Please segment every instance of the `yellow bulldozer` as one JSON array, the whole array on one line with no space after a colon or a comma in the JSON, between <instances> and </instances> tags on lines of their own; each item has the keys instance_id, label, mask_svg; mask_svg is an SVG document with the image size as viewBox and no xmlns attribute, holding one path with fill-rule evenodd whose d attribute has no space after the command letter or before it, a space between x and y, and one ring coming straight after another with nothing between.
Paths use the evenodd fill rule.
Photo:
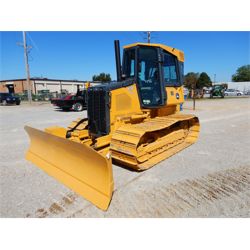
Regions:
<instances>
[{"instance_id":1,"label":"yellow bulldozer","mask_svg":"<svg viewBox=\"0 0 250 250\"><path fill-rule=\"evenodd\" d=\"M89 87L87 91L87 117L74 121L66 128L56 126L47 128L43 131L24 126L31 140L31 144L26 155L27 159L101 209L107 210L112 197L114 186L112 171L112 159L120 165L139 171L145 170L194 143L197 139L200 127L198 118L192 114L180 114L180 105L184 102L183 87L183 75L184 53L177 49L160 44L136 43L124 47L122 65L121 65L119 40L115 40L115 51L117 78L117 82L113 82L96 86Z\"/></svg>"}]
</instances>

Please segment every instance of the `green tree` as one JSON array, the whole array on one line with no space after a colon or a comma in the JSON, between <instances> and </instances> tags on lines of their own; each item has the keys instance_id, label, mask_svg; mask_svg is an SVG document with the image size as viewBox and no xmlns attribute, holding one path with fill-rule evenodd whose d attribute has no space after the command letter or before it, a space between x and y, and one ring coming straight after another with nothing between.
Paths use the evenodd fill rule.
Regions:
<instances>
[{"instance_id":1,"label":"green tree","mask_svg":"<svg viewBox=\"0 0 250 250\"><path fill-rule=\"evenodd\" d=\"M98 74L100 75L94 75L92 78L93 81L110 82L111 81L111 77L110 74L102 73Z\"/></svg>"},{"instance_id":2,"label":"green tree","mask_svg":"<svg viewBox=\"0 0 250 250\"><path fill-rule=\"evenodd\" d=\"M239 82L250 81L250 65L245 65L240 67L239 67L234 75L232 75L232 81L237 82Z\"/></svg>"},{"instance_id":3,"label":"green tree","mask_svg":"<svg viewBox=\"0 0 250 250\"><path fill-rule=\"evenodd\" d=\"M190 72L186 74L184 78L184 86L189 89L195 89L196 87L197 82L199 77L199 74L198 73Z\"/></svg>"},{"instance_id":4,"label":"green tree","mask_svg":"<svg viewBox=\"0 0 250 250\"><path fill-rule=\"evenodd\" d=\"M199 77L197 81L197 88L199 89L203 89L204 87L208 87L212 86L212 82L210 78L206 72L202 72L199 76Z\"/></svg>"}]
</instances>

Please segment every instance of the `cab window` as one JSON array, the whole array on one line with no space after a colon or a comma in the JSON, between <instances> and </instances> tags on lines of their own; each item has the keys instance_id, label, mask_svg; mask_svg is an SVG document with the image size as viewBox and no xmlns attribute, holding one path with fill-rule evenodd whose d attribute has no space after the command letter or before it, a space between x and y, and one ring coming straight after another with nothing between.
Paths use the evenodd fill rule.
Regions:
<instances>
[{"instance_id":1,"label":"cab window","mask_svg":"<svg viewBox=\"0 0 250 250\"><path fill-rule=\"evenodd\" d=\"M135 76L135 49L128 49L130 50L126 50L124 56L124 64L123 73L125 74L126 78L130 78Z\"/></svg>"},{"instance_id":2,"label":"cab window","mask_svg":"<svg viewBox=\"0 0 250 250\"><path fill-rule=\"evenodd\" d=\"M170 54L166 53L163 54L164 62L163 60L163 65L164 81L165 85L177 85L179 81L177 71L177 64L176 57Z\"/></svg>"}]
</instances>

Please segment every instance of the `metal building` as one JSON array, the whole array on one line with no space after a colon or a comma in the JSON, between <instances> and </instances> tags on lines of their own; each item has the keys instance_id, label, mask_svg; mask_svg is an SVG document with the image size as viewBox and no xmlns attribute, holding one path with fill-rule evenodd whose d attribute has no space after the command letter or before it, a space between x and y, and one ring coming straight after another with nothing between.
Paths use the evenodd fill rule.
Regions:
<instances>
[{"instance_id":1,"label":"metal building","mask_svg":"<svg viewBox=\"0 0 250 250\"><path fill-rule=\"evenodd\" d=\"M30 80L32 91L33 94L37 94L42 90L46 90L50 92L63 93L61 92L75 93L77 92L77 88L84 88L85 84L88 81L70 80L51 79L45 78L31 78ZM7 92L19 94L23 93L28 90L27 86L26 79L14 79L10 80L1 80L0 83L0 92Z\"/></svg>"}]
</instances>

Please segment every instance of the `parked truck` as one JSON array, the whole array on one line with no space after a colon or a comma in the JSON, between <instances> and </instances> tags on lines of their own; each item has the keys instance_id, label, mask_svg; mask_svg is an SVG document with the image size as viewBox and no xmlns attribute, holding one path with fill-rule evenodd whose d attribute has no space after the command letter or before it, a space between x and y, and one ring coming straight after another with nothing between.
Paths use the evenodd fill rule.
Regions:
<instances>
[{"instance_id":1,"label":"parked truck","mask_svg":"<svg viewBox=\"0 0 250 250\"><path fill-rule=\"evenodd\" d=\"M86 107L86 90L80 90L82 91L78 91L75 95L66 95L65 97L59 98L55 98L51 99L51 104L63 110L68 111L66 110L80 111L84 110Z\"/></svg>"}]
</instances>

